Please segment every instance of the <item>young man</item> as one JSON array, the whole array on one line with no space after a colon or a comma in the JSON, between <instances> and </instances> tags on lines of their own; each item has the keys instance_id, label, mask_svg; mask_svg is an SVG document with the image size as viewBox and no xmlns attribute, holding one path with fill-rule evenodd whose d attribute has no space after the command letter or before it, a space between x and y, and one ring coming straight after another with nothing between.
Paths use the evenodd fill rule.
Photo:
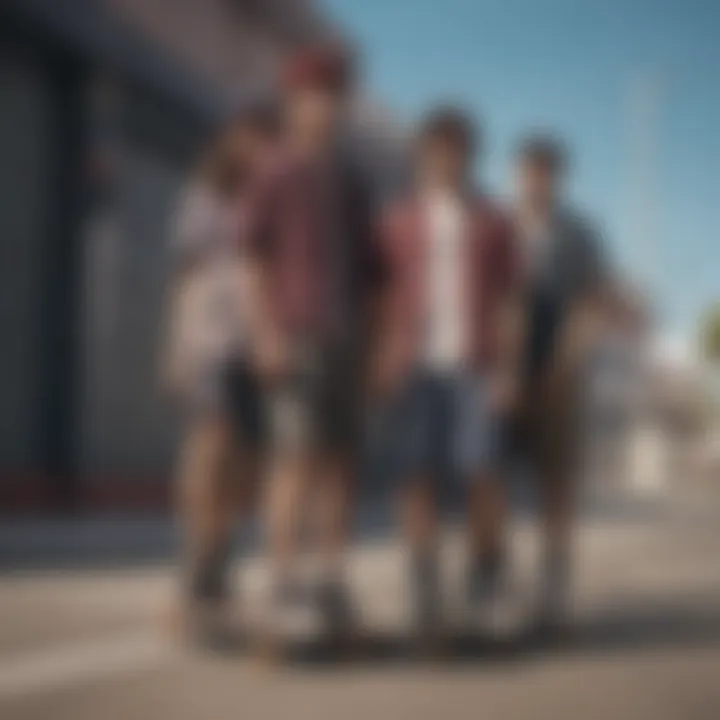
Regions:
<instances>
[{"instance_id":1,"label":"young man","mask_svg":"<svg viewBox=\"0 0 720 720\"><path fill-rule=\"evenodd\" d=\"M270 417L270 467L267 485L267 522L272 564L272 607L278 624L299 605L308 605L298 591L299 532L311 511L320 552L320 580L312 611L332 634L348 629L349 606L344 577L344 552L347 539L351 489L354 477L367 313L377 269L372 250L369 200L367 184L339 149L345 103L353 87L348 57L335 48L311 48L294 54L286 67L283 110L284 142L274 166L258 185L249 220L246 251L256 267L256 361L263 380Z\"/></svg>"},{"instance_id":2,"label":"young man","mask_svg":"<svg viewBox=\"0 0 720 720\"><path fill-rule=\"evenodd\" d=\"M247 509L248 496L253 490L255 463L261 432L259 390L249 366L244 269L235 252L236 240L242 221L244 198L250 176L269 154L276 137L274 110L268 103L258 100L240 108L213 138L180 205L172 239L177 260L172 290L171 344L165 366L165 380L187 417L179 471L179 505L185 532L187 566L185 597L187 627L201 640L221 640L227 626L223 617L229 595L228 574L232 528L239 512Z\"/></svg>"},{"instance_id":3,"label":"young man","mask_svg":"<svg viewBox=\"0 0 720 720\"><path fill-rule=\"evenodd\" d=\"M550 137L531 137L521 145L517 165L518 196L516 221L525 259L526 276L529 284L527 342L525 352L520 426L527 441L533 467L539 482L545 539L539 614L540 630L555 630L563 619L567 603L574 492L577 467L580 386L584 364L598 331L600 302L608 274L598 238L591 226L563 203L561 190L567 163L562 147Z\"/></svg>"},{"instance_id":4,"label":"young man","mask_svg":"<svg viewBox=\"0 0 720 720\"><path fill-rule=\"evenodd\" d=\"M474 190L470 180L476 142L471 121L456 108L441 108L430 113L421 124L418 141L414 189L410 198L390 208L382 227L381 244L386 272L374 382L383 392L395 393L397 405L396 427L404 466L404 479L401 505L404 527L411 554L411 581L414 627L421 651L433 648L441 626L437 547L436 495L449 475L460 475L467 484L470 537L468 599L472 608L478 608L496 588L501 554L500 530L504 522L504 498L498 483L500 452L499 422L513 401L519 328L517 313L518 273L510 225L494 203Z\"/></svg>"}]
</instances>

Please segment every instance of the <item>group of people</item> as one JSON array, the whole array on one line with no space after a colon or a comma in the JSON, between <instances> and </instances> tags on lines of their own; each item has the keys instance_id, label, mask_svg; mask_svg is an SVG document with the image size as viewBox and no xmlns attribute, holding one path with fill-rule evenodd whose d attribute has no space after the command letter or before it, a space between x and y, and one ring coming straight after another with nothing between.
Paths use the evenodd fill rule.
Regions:
<instances>
[{"instance_id":1,"label":"group of people","mask_svg":"<svg viewBox=\"0 0 720 720\"><path fill-rule=\"evenodd\" d=\"M228 577L232 528L240 513L256 509L266 537L270 572L265 608L273 628L281 628L286 614L312 612L330 638L349 638L358 620L346 575L346 556L368 413L383 413L384 441L393 446L399 521L407 551L411 646L421 653L439 647L444 629L439 549L439 495L451 482L464 495L467 512L467 574L464 592L469 622L476 623L507 587L508 476L519 457L525 460L537 485L544 541L536 627L551 631L563 625L568 598L578 414L583 365L602 326L602 299L609 275L599 242L590 225L564 204L561 192L568 162L561 144L544 135L525 138L516 154L517 196L511 208L502 207L473 179L482 151L482 137L472 116L454 105L431 108L419 122L414 140L412 181L402 196L377 207L367 179L343 143L344 115L357 83L350 58L336 47L313 47L293 53L284 69L279 102L248 103L219 131L182 204L173 238L177 258L167 379L185 406L188 425L180 464L179 501L186 533L186 605L190 627L214 634L229 598ZM310 547L315 561L308 574L301 560Z\"/></svg>"}]
</instances>

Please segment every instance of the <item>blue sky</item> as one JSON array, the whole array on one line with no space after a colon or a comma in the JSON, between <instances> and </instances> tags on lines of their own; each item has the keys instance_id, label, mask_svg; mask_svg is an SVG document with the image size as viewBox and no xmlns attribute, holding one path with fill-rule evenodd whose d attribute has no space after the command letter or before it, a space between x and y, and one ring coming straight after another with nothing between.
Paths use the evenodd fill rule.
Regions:
<instances>
[{"instance_id":1,"label":"blue sky","mask_svg":"<svg viewBox=\"0 0 720 720\"><path fill-rule=\"evenodd\" d=\"M529 128L552 128L566 139L577 157L571 193L574 200L602 223L617 262L639 274L652 288L666 331L693 339L697 313L720 292L720 0L356 0L322 0L333 16L355 36L364 52L368 88L403 118L412 118L437 99L460 101L485 119L489 148L482 174L499 193L511 191L510 155L518 137Z\"/></svg>"}]
</instances>

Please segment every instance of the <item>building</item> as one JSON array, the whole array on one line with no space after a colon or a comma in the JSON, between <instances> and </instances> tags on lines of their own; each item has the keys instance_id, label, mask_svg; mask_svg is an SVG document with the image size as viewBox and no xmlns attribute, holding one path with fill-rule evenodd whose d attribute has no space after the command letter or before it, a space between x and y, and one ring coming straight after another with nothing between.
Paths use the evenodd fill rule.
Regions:
<instances>
[{"instance_id":1,"label":"building","mask_svg":"<svg viewBox=\"0 0 720 720\"><path fill-rule=\"evenodd\" d=\"M304 0L7 0L0 5L0 186L3 200L0 210L0 336L3 342L0 373L0 511L65 512L151 508L166 504L176 435L172 410L160 395L157 374L168 263L166 240L169 218L189 164L208 126L239 94L267 84L287 47L332 33L330 25ZM387 159L389 140L380 114L371 123L363 119L365 156Z\"/></svg>"}]
</instances>

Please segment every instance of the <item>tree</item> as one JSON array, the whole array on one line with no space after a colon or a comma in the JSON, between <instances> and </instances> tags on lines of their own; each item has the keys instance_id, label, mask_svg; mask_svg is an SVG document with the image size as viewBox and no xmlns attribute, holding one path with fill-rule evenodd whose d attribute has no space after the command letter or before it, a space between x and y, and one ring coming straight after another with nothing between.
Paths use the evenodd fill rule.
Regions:
<instances>
[{"instance_id":1,"label":"tree","mask_svg":"<svg viewBox=\"0 0 720 720\"><path fill-rule=\"evenodd\" d=\"M708 415L707 419L709 424L715 426L716 432L720 433L720 301L716 301L704 313L700 321L699 336L701 353L707 363L705 378L705 399Z\"/></svg>"},{"instance_id":2,"label":"tree","mask_svg":"<svg viewBox=\"0 0 720 720\"><path fill-rule=\"evenodd\" d=\"M700 341L702 354L711 364L720 366L720 300L711 306L704 314L701 321L700 330Z\"/></svg>"}]
</instances>

